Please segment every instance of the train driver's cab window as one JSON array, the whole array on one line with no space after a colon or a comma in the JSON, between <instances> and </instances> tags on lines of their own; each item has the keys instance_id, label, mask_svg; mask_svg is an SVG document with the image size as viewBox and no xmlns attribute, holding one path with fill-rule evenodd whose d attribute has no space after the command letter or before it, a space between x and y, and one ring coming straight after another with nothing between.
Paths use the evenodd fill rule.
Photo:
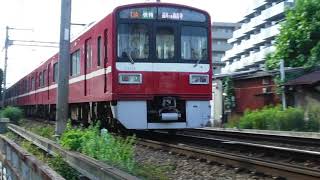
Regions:
<instances>
[{"instance_id":1,"label":"train driver's cab window","mask_svg":"<svg viewBox=\"0 0 320 180\"><path fill-rule=\"evenodd\" d=\"M208 56L208 50L207 45L208 47L207 38L207 32L205 28L199 27L184 26L181 30L181 58L185 60L207 60Z\"/></svg>"},{"instance_id":2,"label":"train driver's cab window","mask_svg":"<svg viewBox=\"0 0 320 180\"><path fill-rule=\"evenodd\" d=\"M118 28L118 49L117 54L119 58L129 58L130 61L134 61L136 59L147 59L149 56L149 37L148 30L149 28L144 24L120 24Z\"/></svg>"},{"instance_id":3,"label":"train driver's cab window","mask_svg":"<svg viewBox=\"0 0 320 180\"><path fill-rule=\"evenodd\" d=\"M164 60L169 59L173 59L175 51L174 40L174 32L173 28L169 27L158 27L156 31L156 55L158 59L162 59Z\"/></svg>"}]
</instances>

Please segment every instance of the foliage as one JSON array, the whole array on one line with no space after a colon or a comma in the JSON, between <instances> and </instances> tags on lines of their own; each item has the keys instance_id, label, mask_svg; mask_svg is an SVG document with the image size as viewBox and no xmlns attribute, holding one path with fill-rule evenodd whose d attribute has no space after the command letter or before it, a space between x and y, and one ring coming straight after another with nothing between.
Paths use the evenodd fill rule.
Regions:
<instances>
[{"instance_id":1,"label":"foliage","mask_svg":"<svg viewBox=\"0 0 320 180\"><path fill-rule=\"evenodd\" d=\"M51 167L62 176L66 179L69 180L78 180L79 174L76 170L71 167L63 160L62 156L58 155L58 156L51 158L48 163L50 167Z\"/></svg>"},{"instance_id":2,"label":"foliage","mask_svg":"<svg viewBox=\"0 0 320 180\"><path fill-rule=\"evenodd\" d=\"M50 126L51 125L47 125L43 127L38 127L34 129L35 133L43 137L50 139L52 139L54 135L55 131L54 127Z\"/></svg>"},{"instance_id":3,"label":"foliage","mask_svg":"<svg viewBox=\"0 0 320 180\"><path fill-rule=\"evenodd\" d=\"M64 147L69 150L80 151L81 151L81 146L83 141L82 137L84 136L85 132L80 129L67 129L63 134L60 139L60 144Z\"/></svg>"},{"instance_id":4,"label":"foliage","mask_svg":"<svg viewBox=\"0 0 320 180\"><path fill-rule=\"evenodd\" d=\"M320 130L320 105L318 104L310 104L308 108L308 120L306 125L308 130L311 131L315 132L319 132Z\"/></svg>"},{"instance_id":5,"label":"foliage","mask_svg":"<svg viewBox=\"0 0 320 180\"><path fill-rule=\"evenodd\" d=\"M54 170L59 174L66 179L71 180L77 180L80 174L74 169L67 164L60 155L53 157L48 154L36 146L34 145L29 141L24 140L20 137L17 135L13 133L8 133L5 135L16 142L28 152L33 155L39 160L45 163L46 163Z\"/></svg>"},{"instance_id":6,"label":"foliage","mask_svg":"<svg viewBox=\"0 0 320 180\"><path fill-rule=\"evenodd\" d=\"M224 125L224 127L229 128L238 128L239 126L239 122L240 116L236 115L233 115L228 121L228 123Z\"/></svg>"},{"instance_id":7,"label":"foliage","mask_svg":"<svg viewBox=\"0 0 320 180\"><path fill-rule=\"evenodd\" d=\"M23 112L20 108L16 107L9 106L5 108L2 112L2 116L8 118L9 118L12 123L18 124L20 119L23 117Z\"/></svg>"},{"instance_id":8,"label":"foliage","mask_svg":"<svg viewBox=\"0 0 320 180\"><path fill-rule=\"evenodd\" d=\"M96 131L91 131L91 133L87 133L83 138L84 140L82 152L90 156L100 160L108 162L127 169L131 171L134 165L134 146L133 146L135 139L134 137L130 137L126 138L115 137L111 135L105 130L100 133Z\"/></svg>"},{"instance_id":9,"label":"foliage","mask_svg":"<svg viewBox=\"0 0 320 180\"><path fill-rule=\"evenodd\" d=\"M143 177L146 179L161 180L165 180L169 179L166 174L166 172L171 172L176 168L170 165L164 165L158 166L150 163L146 163L146 164L136 166L134 170L133 169L135 175L142 177Z\"/></svg>"},{"instance_id":10,"label":"foliage","mask_svg":"<svg viewBox=\"0 0 320 180\"><path fill-rule=\"evenodd\" d=\"M92 125L85 129L76 128L72 128L70 123L68 123L66 131L62 135L60 140L60 144L64 147L70 150L75 150L87 155L96 159L118 167L123 169L133 174L138 176L142 176L148 179L168 179L166 173L172 166L164 166L160 167L156 165L144 164L137 164L134 159L134 147L136 139L134 136L124 138L111 135L106 129L99 130L99 124Z\"/></svg>"},{"instance_id":11,"label":"foliage","mask_svg":"<svg viewBox=\"0 0 320 180\"><path fill-rule=\"evenodd\" d=\"M100 134L99 124L85 129L71 128L69 124L68 127L61 137L60 142L62 146L70 150L74 150L79 151L87 155L92 157L121 167L131 171L134 165L134 149L135 137L131 137L123 138L113 136L107 132L104 128Z\"/></svg>"},{"instance_id":12,"label":"foliage","mask_svg":"<svg viewBox=\"0 0 320 180\"><path fill-rule=\"evenodd\" d=\"M294 7L287 10L286 15L286 20L281 25L280 33L276 39L276 50L273 54L266 56L266 66L270 69L276 69L281 59L285 61L286 66L293 67L299 67L303 66L309 68L314 66L319 65L320 59L320 16L320 5L319 0L297 0Z\"/></svg>"},{"instance_id":13,"label":"foliage","mask_svg":"<svg viewBox=\"0 0 320 180\"><path fill-rule=\"evenodd\" d=\"M46 122L32 121L24 119L23 118L20 122L20 126L24 127L25 129L41 136L52 140L56 140L54 138L55 129L54 125L48 124L44 123Z\"/></svg>"},{"instance_id":14,"label":"foliage","mask_svg":"<svg viewBox=\"0 0 320 180\"><path fill-rule=\"evenodd\" d=\"M275 106L277 107L264 107L263 109L251 111L248 110L245 112L243 117L241 117L238 123L232 122L232 124L228 125L229 127L233 124L234 126L235 124L239 126L239 128L250 129L274 130L281 130L290 131L292 130L301 131L305 130L305 128L304 113L302 109L298 108L294 108L290 107L285 110L282 110L280 106Z\"/></svg>"},{"instance_id":15,"label":"foliage","mask_svg":"<svg viewBox=\"0 0 320 180\"><path fill-rule=\"evenodd\" d=\"M229 77L227 77L223 79L223 83L224 99L224 104L225 110L230 110L234 108L236 106L235 101L235 95L233 83L232 79Z\"/></svg>"}]
</instances>

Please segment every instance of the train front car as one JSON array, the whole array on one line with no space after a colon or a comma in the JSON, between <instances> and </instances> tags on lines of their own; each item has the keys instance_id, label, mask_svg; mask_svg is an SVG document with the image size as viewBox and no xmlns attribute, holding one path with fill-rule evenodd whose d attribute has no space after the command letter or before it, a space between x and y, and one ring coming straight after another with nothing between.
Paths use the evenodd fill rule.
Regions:
<instances>
[{"instance_id":1,"label":"train front car","mask_svg":"<svg viewBox=\"0 0 320 180\"><path fill-rule=\"evenodd\" d=\"M112 110L115 117L128 129L170 129L193 128L203 127L209 122L210 112L211 86L212 69L211 66L211 45L210 16L206 12L189 7L177 5L159 3L157 4L144 4L123 6L115 10L116 38L115 36L116 46L115 52L116 56L114 79L118 82L114 82L113 90L116 101L112 102Z\"/></svg>"}]
</instances>

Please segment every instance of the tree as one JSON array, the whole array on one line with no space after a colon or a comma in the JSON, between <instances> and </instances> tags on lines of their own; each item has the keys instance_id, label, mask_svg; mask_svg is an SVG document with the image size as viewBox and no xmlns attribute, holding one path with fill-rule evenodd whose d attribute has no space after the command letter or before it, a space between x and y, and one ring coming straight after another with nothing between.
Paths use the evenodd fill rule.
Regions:
<instances>
[{"instance_id":1,"label":"tree","mask_svg":"<svg viewBox=\"0 0 320 180\"><path fill-rule=\"evenodd\" d=\"M236 106L235 101L235 92L234 88L233 81L230 77L225 77L223 80L223 86L224 102L224 108L225 110L230 111Z\"/></svg>"},{"instance_id":2,"label":"tree","mask_svg":"<svg viewBox=\"0 0 320 180\"><path fill-rule=\"evenodd\" d=\"M285 62L286 66L293 67L300 67L302 66L308 68L313 67L320 64L320 0L296 0L295 5L293 8L287 10L286 15L286 19L281 25L280 32L276 39L276 48L275 52L271 54L266 57L266 65L268 69L273 69L278 68L280 60L283 59Z\"/></svg>"}]
</instances>

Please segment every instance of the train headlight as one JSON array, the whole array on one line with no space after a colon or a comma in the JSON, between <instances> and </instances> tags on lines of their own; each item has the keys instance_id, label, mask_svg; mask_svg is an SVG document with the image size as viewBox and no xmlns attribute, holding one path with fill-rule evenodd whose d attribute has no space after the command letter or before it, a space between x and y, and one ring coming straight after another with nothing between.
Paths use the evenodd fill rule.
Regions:
<instances>
[{"instance_id":1,"label":"train headlight","mask_svg":"<svg viewBox=\"0 0 320 180\"><path fill-rule=\"evenodd\" d=\"M142 74L125 73L120 73L119 76L119 83L122 84L141 84L142 82Z\"/></svg>"},{"instance_id":2,"label":"train headlight","mask_svg":"<svg viewBox=\"0 0 320 180\"><path fill-rule=\"evenodd\" d=\"M190 74L189 77L189 83L192 84L209 84L209 75L201 74Z\"/></svg>"}]
</instances>

